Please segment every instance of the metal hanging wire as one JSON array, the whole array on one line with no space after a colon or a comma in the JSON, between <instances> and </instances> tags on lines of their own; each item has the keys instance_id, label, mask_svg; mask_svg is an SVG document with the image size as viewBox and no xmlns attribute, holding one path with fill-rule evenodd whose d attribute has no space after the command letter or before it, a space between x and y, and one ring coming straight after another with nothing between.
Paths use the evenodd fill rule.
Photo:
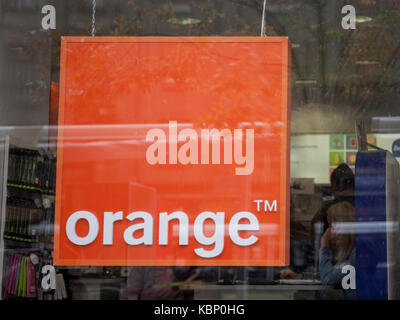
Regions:
<instances>
[{"instance_id":1,"label":"metal hanging wire","mask_svg":"<svg viewBox=\"0 0 400 320\"><path fill-rule=\"evenodd\" d=\"M91 36L95 36L96 32L96 0L92 0L92 23L91 32Z\"/></svg>"},{"instance_id":2,"label":"metal hanging wire","mask_svg":"<svg viewBox=\"0 0 400 320\"><path fill-rule=\"evenodd\" d=\"M261 26L261 34L260 36L262 37L266 37L267 36L265 28L265 24L266 8L266 0L264 0L263 5L262 17Z\"/></svg>"}]
</instances>

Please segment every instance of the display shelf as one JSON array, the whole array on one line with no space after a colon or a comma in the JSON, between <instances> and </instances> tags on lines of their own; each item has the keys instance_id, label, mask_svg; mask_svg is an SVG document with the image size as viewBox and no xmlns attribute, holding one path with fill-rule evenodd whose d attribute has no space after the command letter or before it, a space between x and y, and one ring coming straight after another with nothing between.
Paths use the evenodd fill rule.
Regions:
<instances>
[{"instance_id":1,"label":"display shelf","mask_svg":"<svg viewBox=\"0 0 400 320\"><path fill-rule=\"evenodd\" d=\"M7 183L7 187L18 188L18 189L34 191L41 192L39 193L50 195L55 195L55 191L51 190L42 189L42 188L34 186L22 185L17 184L8 182L10 183Z\"/></svg>"},{"instance_id":2,"label":"display shelf","mask_svg":"<svg viewBox=\"0 0 400 320\"><path fill-rule=\"evenodd\" d=\"M25 244L27 248L28 248L33 245L38 243L38 241L35 241L21 238L15 237L13 237L13 238L7 235L3 235L3 238L7 246L22 246Z\"/></svg>"},{"instance_id":3,"label":"display shelf","mask_svg":"<svg viewBox=\"0 0 400 320\"><path fill-rule=\"evenodd\" d=\"M32 267L31 253L34 253L38 258L37 268L46 263L51 263L52 240L55 191L55 167L56 159L52 151L28 149L9 144L9 138L1 139L0 158L0 167L1 201L0 260L0 278L2 282L1 286L0 299L25 300L39 299L40 288L38 274L30 278L25 275ZM15 285L10 285L15 282L20 283L25 280L23 289L14 290ZM15 272L23 274L25 278L15 280ZM32 289L32 282L28 281L33 281L35 289L32 293L28 289Z\"/></svg>"}]
</instances>

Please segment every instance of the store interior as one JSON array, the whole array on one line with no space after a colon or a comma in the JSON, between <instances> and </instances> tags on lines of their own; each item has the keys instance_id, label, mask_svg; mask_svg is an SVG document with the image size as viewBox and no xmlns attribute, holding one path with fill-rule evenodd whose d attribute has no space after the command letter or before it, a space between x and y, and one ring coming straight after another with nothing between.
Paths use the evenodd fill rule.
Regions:
<instances>
[{"instance_id":1,"label":"store interior","mask_svg":"<svg viewBox=\"0 0 400 320\"><path fill-rule=\"evenodd\" d=\"M61 36L91 36L93 23L93 1L34 0L6 0L0 2L0 117L1 156L8 155L8 175L0 177L0 181L6 181L5 199L0 202L3 206L0 260L3 299L61 300L185 299L342 299L342 293L335 287L323 292L318 281L293 285L281 280L279 267L102 267L96 266L78 267L64 266L56 267L58 289L43 289L40 283L42 266L50 264L52 260L56 178L57 115L53 113L60 75L60 54ZM355 171L357 147L355 121L364 121L369 144L394 153L394 142L400 138L400 110L398 103L400 92L400 0L365 1L361 0L346 1L357 9L357 29L345 31L341 26L343 1L272 0L268 2L265 20L267 36L288 36L291 42L292 66L291 92L290 207L290 267L301 272L316 272L316 253L311 234L313 217L322 205L333 198L330 180L331 171L343 162ZM260 36L263 0L179 0L161 1L96 0L95 36ZM43 16L40 10L44 4L52 4L57 10L57 30L43 31L39 22ZM135 273L145 274L151 285L139 293L132 289L137 283ZM239 201L244 197L243 190L229 190L227 195ZM181 193L170 186L171 190L160 197L178 198ZM199 181L195 198L201 197L201 190L210 187ZM11 265L15 265L14 285L9 279ZM181 203L192 201L186 193ZM40 261L32 264L32 253ZM185 177L189 183L196 184L190 177ZM213 121L221 121L216 114Z\"/></svg>"}]
</instances>

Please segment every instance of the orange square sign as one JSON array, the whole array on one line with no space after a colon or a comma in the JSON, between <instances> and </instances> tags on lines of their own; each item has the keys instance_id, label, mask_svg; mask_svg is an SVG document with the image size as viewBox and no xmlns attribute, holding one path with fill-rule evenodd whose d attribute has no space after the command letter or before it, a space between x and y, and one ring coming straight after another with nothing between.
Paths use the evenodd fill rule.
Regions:
<instances>
[{"instance_id":1,"label":"orange square sign","mask_svg":"<svg viewBox=\"0 0 400 320\"><path fill-rule=\"evenodd\" d=\"M290 45L287 37L63 37L61 55L56 205L54 245L54 265L145 266L283 266L289 263L289 139Z\"/></svg>"}]
</instances>

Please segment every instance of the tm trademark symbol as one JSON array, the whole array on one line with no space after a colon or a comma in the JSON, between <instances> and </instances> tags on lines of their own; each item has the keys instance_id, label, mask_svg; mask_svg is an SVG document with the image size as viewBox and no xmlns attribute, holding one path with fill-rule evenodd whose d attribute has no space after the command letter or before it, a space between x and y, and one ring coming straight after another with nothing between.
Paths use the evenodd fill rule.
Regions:
<instances>
[{"instance_id":1,"label":"tm trademark symbol","mask_svg":"<svg viewBox=\"0 0 400 320\"><path fill-rule=\"evenodd\" d=\"M272 202L271 202L268 200L253 200L253 202L257 204L257 212L261 212L261 206L263 203L263 208L262 208L264 212L277 212L277 200L272 200Z\"/></svg>"}]
</instances>

